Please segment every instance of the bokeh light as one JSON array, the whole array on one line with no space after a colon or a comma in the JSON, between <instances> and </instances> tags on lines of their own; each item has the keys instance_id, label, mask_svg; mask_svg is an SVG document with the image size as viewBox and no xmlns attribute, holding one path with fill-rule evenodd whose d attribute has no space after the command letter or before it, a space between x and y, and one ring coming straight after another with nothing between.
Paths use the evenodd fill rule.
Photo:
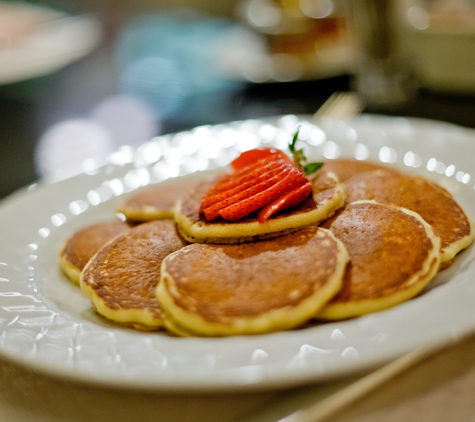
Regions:
<instances>
[{"instance_id":1,"label":"bokeh light","mask_svg":"<svg viewBox=\"0 0 475 422\"><path fill-rule=\"evenodd\" d=\"M95 107L91 114L91 118L109 131L112 141L116 147L125 145L138 146L160 133L160 123L152 107L146 102L137 97L125 95L115 95L107 98Z\"/></svg>"},{"instance_id":2,"label":"bokeh light","mask_svg":"<svg viewBox=\"0 0 475 422\"><path fill-rule=\"evenodd\" d=\"M413 6L408 9L407 15L409 23L415 28L420 30L427 29L430 23L430 18L428 12L423 8L419 6Z\"/></svg>"},{"instance_id":3,"label":"bokeh light","mask_svg":"<svg viewBox=\"0 0 475 422\"><path fill-rule=\"evenodd\" d=\"M282 18L282 13L275 3L269 0L251 0L244 3L241 9L245 11L245 19L250 26L256 27L262 30L270 29L278 25Z\"/></svg>"},{"instance_id":4,"label":"bokeh light","mask_svg":"<svg viewBox=\"0 0 475 422\"><path fill-rule=\"evenodd\" d=\"M299 2L301 10L306 15L311 18L318 19L322 19L327 17L331 15L334 10L334 5L332 0L300 0Z\"/></svg>"},{"instance_id":5,"label":"bokeh light","mask_svg":"<svg viewBox=\"0 0 475 422\"><path fill-rule=\"evenodd\" d=\"M113 145L110 134L104 127L90 120L80 119L61 122L53 126L40 138L36 151L36 163L39 174L48 182L52 182L76 175L84 171L86 166L86 170L90 170L106 163L107 157L113 150Z\"/></svg>"}]
</instances>

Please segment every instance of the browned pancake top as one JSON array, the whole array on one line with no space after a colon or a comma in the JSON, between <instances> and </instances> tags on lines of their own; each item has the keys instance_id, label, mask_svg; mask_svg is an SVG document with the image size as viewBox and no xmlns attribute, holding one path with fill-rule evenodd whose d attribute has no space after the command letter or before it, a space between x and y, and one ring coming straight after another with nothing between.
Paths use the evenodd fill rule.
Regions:
<instances>
[{"instance_id":1,"label":"browned pancake top","mask_svg":"<svg viewBox=\"0 0 475 422\"><path fill-rule=\"evenodd\" d=\"M161 210L167 211L172 209L176 201L182 194L182 192L178 190L169 190L157 185L155 187L139 192L132 196L125 202L125 206L141 210L147 207L152 207Z\"/></svg>"},{"instance_id":2,"label":"browned pancake top","mask_svg":"<svg viewBox=\"0 0 475 422\"><path fill-rule=\"evenodd\" d=\"M414 274L421 270L429 252L433 246L432 242L427 236L424 226L414 217L398 209L378 204L366 203L349 204L345 209L324 223L322 227L330 229L344 244L348 252L350 260L345 276L343 287L337 295L332 299L331 303L338 303L380 298L394 294L399 290L407 288L407 281Z\"/></svg>"},{"instance_id":3,"label":"browned pancake top","mask_svg":"<svg viewBox=\"0 0 475 422\"><path fill-rule=\"evenodd\" d=\"M294 208L282 211L271 216L271 219L285 218L291 215L308 212L317 208L323 202L332 198L335 194L337 183L334 179L328 177L326 173L322 173L316 181L312 182L312 186L314 195L301 203ZM181 211L188 219L194 223L200 222L207 225L248 223L257 221L257 212L251 214L235 222L230 222L220 218L216 220L208 222L199 214L199 210L202 198L209 188L213 186L214 182L204 182L200 184L182 200Z\"/></svg>"},{"instance_id":4,"label":"browned pancake top","mask_svg":"<svg viewBox=\"0 0 475 422\"><path fill-rule=\"evenodd\" d=\"M92 287L96 293L106 304L110 309L149 309L153 314L161 315L161 308L154 293L160 278L160 267L163 260L167 255L183 247L185 243L177 233L173 221L165 220L146 223L138 226L117 238L101 250L84 270L82 276L82 282Z\"/></svg>"},{"instance_id":5,"label":"browned pancake top","mask_svg":"<svg viewBox=\"0 0 475 422\"><path fill-rule=\"evenodd\" d=\"M416 212L428 223L434 228L441 238L441 246L442 250L456 241L470 234L471 230L469 220L461 208L448 192L435 184L425 179L382 170L359 174L346 181L344 187L348 203L362 199L372 199L378 202L394 204Z\"/></svg>"},{"instance_id":6,"label":"browned pancake top","mask_svg":"<svg viewBox=\"0 0 475 422\"><path fill-rule=\"evenodd\" d=\"M81 271L90 259L94 256L99 249L112 239L130 228L127 224L119 220L115 221L96 224L85 228L75 233L72 237L68 239L61 253L62 258L63 258L75 266Z\"/></svg>"},{"instance_id":7,"label":"browned pancake top","mask_svg":"<svg viewBox=\"0 0 475 422\"><path fill-rule=\"evenodd\" d=\"M340 160L331 160L325 161L324 165L321 170L315 173L315 177L319 176L320 172L330 171L336 174L340 182L342 182L357 174L369 171L380 169L385 169L385 167L369 162L350 160L338 159Z\"/></svg>"},{"instance_id":8,"label":"browned pancake top","mask_svg":"<svg viewBox=\"0 0 475 422\"><path fill-rule=\"evenodd\" d=\"M337 242L327 231L313 227L307 227L297 232L270 240L238 245L193 244L186 247L166 259L164 264L167 272L175 282L177 288L169 290L177 306L196 314L211 322L222 322L223 318L258 316L271 310L297 306L301 301L315 293L315 291L328 283L329 278L335 271L337 264Z\"/></svg>"},{"instance_id":9,"label":"browned pancake top","mask_svg":"<svg viewBox=\"0 0 475 422\"><path fill-rule=\"evenodd\" d=\"M161 211L171 211L177 200L181 198L189 189L190 181L183 178L173 178L160 183L151 187L143 189L126 199L123 208L133 208L139 210L143 210L147 207L152 207Z\"/></svg>"}]
</instances>

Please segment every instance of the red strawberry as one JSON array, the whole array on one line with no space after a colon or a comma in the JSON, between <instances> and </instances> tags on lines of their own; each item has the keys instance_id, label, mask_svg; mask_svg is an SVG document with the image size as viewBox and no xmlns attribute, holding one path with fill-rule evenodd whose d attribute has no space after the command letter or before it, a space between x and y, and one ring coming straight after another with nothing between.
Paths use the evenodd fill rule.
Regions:
<instances>
[{"instance_id":1,"label":"red strawberry","mask_svg":"<svg viewBox=\"0 0 475 422\"><path fill-rule=\"evenodd\" d=\"M235 221L246 216L256 210L263 207L271 202L293 190L309 182L308 180L302 171L294 166L284 179L267 189L245 199L220 210L219 215L228 220Z\"/></svg>"},{"instance_id":2,"label":"red strawberry","mask_svg":"<svg viewBox=\"0 0 475 422\"><path fill-rule=\"evenodd\" d=\"M258 221L263 222L278 211L292 207L305 200L311 194L311 185L305 175L310 174L320 168L322 163L307 163L302 149L297 149L298 129L289 145L293 160L283 152L272 148L258 148L243 153L231 163L231 167L236 171L221 177L213 187L203 196L199 212L204 214L205 220L210 221L220 217L233 221L237 220L259 209Z\"/></svg>"},{"instance_id":3,"label":"red strawberry","mask_svg":"<svg viewBox=\"0 0 475 422\"><path fill-rule=\"evenodd\" d=\"M201 203L200 212L214 204L215 204L224 200L269 179L278 174L285 168L292 166L289 162L281 160L275 163L271 163L265 166L265 168L255 170L247 175L237 180L218 185L208 191L203 198Z\"/></svg>"},{"instance_id":4,"label":"red strawberry","mask_svg":"<svg viewBox=\"0 0 475 422\"><path fill-rule=\"evenodd\" d=\"M263 176L268 173L282 167L284 165L293 165L287 160L277 159L277 160L266 163L238 177L225 182L220 182L212 188L209 192L214 194L215 193L222 192L233 188L247 182L255 180L255 178Z\"/></svg>"},{"instance_id":5,"label":"red strawberry","mask_svg":"<svg viewBox=\"0 0 475 422\"><path fill-rule=\"evenodd\" d=\"M240 154L241 155L231 163L231 167L236 170L246 167L251 164L263 158L272 157L276 159L283 158L288 158L285 153L277 149L271 148L262 147L246 151Z\"/></svg>"},{"instance_id":6,"label":"red strawberry","mask_svg":"<svg viewBox=\"0 0 475 422\"><path fill-rule=\"evenodd\" d=\"M277 157L273 155L260 159L234 172L227 174L223 176L218 180L218 184L225 183L240 178L254 170L259 168L267 164L272 163L277 160L284 159L293 164L293 162L286 154L282 153L283 156Z\"/></svg>"},{"instance_id":7,"label":"red strawberry","mask_svg":"<svg viewBox=\"0 0 475 422\"><path fill-rule=\"evenodd\" d=\"M258 220L261 224L268 219L272 215L279 211L290 208L297 205L305 200L309 196L312 191L312 186L310 182L308 182L295 190L293 190L285 195L278 198L261 209L258 214Z\"/></svg>"},{"instance_id":8,"label":"red strawberry","mask_svg":"<svg viewBox=\"0 0 475 422\"><path fill-rule=\"evenodd\" d=\"M295 169L289 166L284 166L280 172L266 180L259 183L254 186L244 190L240 189L240 187L232 190L234 194L230 196L223 195L222 200L218 202L213 202L213 204L203 210L206 220L209 221L216 219L220 216L220 211L234 204L239 203L262 192L267 190L273 186L285 180L291 172L295 170Z\"/></svg>"}]
</instances>

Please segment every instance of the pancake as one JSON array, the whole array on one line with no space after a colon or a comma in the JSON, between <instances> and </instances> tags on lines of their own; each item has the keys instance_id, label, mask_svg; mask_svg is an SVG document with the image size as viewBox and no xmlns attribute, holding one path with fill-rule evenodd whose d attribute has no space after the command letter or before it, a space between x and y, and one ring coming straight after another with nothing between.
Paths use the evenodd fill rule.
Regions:
<instances>
[{"instance_id":1,"label":"pancake","mask_svg":"<svg viewBox=\"0 0 475 422\"><path fill-rule=\"evenodd\" d=\"M177 234L174 222L169 220L146 223L135 227L116 238L104 247L91 259L82 272L80 282L81 289L91 301L93 306L99 314L110 320L142 330L151 330L161 328L163 324L163 314L162 309L155 296L155 291L160 278L160 267L163 260L167 255L182 248L185 244L182 238Z\"/></svg>"},{"instance_id":2,"label":"pancake","mask_svg":"<svg viewBox=\"0 0 475 422\"><path fill-rule=\"evenodd\" d=\"M168 256L163 262L161 270L161 279L157 292L157 297L163 307L170 330L182 335L221 336L265 333L291 328L302 324L315 314L340 288L348 257L346 250L330 231L312 226L287 235L264 241L235 245L192 244Z\"/></svg>"},{"instance_id":3,"label":"pancake","mask_svg":"<svg viewBox=\"0 0 475 422\"><path fill-rule=\"evenodd\" d=\"M352 177L343 183L348 202L364 199L369 199L384 203L391 203L416 212L435 229L441 239L441 263L449 262L460 251L470 245L474 238L475 232L473 224L452 196L444 189L434 183L420 177L415 177L396 173L384 170L378 170L371 172L363 173Z\"/></svg>"},{"instance_id":4,"label":"pancake","mask_svg":"<svg viewBox=\"0 0 475 422\"><path fill-rule=\"evenodd\" d=\"M166 180L152 187L148 187L141 190L130 196L118 207L117 211L123 213L128 220L136 222L143 222L161 219L173 219L174 215L174 207L177 200L187 192L189 185L189 180L180 177Z\"/></svg>"},{"instance_id":5,"label":"pancake","mask_svg":"<svg viewBox=\"0 0 475 422\"><path fill-rule=\"evenodd\" d=\"M322 171L331 171L336 175L340 182L343 182L353 176L364 172L377 170L380 169L388 169L380 165L369 162L364 161L360 161L348 159L349 160L341 159L337 159L335 160L327 160L324 165L322 169L315 173L314 177L318 175ZM311 175L311 181L313 178Z\"/></svg>"},{"instance_id":6,"label":"pancake","mask_svg":"<svg viewBox=\"0 0 475 422\"><path fill-rule=\"evenodd\" d=\"M330 229L338 239L342 241L348 252L350 259L344 279L343 287L333 299L317 314L317 319L338 320L358 316L392 307L417 295L437 273L439 262L440 239L432 227L428 224L416 213L396 206L377 203L373 201L358 201L348 205L340 213L324 223L323 227Z\"/></svg>"},{"instance_id":7,"label":"pancake","mask_svg":"<svg viewBox=\"0 0 475 422\"><path fill-rule=\"evenodd\" d=\"M192 243L208 243L229 244L249 242L271 238L276 236L290 233L308 225L315 224L327 218L345 203L343 191L335 175L331 173L321 173L313 184L313 195L294 208L277 213L263 223L258 222L256 212L235 222L229 222L221 218L210 222L205 221L204 217L199 214L200 203L203 196L211 186L210 182L201 183L194 191L178 202L175 211L175 218L180 232L185 239Z\"/></svg>"},{"instance_id":8,"label":"pancake","mask_svg":"<svg viewBox=\"0 0 475 422\"><path fill-rule=\"evenodd\" d=\"M104 245L115 237L126 231L130 228L127 224L119 220L115 221L107 222L92 225L78 231L65 242L60 252L60 266L65 273L73 283L79 285L79 281L81 272L88 262Z\"/></svg>"}]
</instances>

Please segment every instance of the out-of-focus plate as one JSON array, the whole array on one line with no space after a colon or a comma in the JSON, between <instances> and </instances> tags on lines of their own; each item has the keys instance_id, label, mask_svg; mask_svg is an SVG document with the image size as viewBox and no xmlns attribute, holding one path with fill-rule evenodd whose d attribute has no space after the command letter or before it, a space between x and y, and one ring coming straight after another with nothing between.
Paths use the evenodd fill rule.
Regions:
<instances>
[{"instance_id":1,"label":"out-of-focus plate","mask_svg":"<svg viewBox=\"0 0 475 422\"><path fill-rule=\"evenodd\" d=\"M408 24L404 35L406 48L411 57L412 65L421 85L427 88L437 91L471 95L475 94L475 75L473 71L475 63L475 5L471 2L454 2L449 0L443 1L428 2L410 7L407 14Z\"/></svg>"},{"instance_id":2,"label":"out-of-focus plate","mask_svg":"<svg viewBox=\"0 0 475 422\"><path fill-rule=\"evenodd\" d=\"M418 346L439 342L446 343L475 329L475 249L471 248L461 253L451 267L439 274L430 288L420 297L388 310L352 320L316 325L296 330L266 335L223 338L175 338L162 333L144 333L110 324L96 315L79 289L67 281L58 268L58 251L66 238L84 225L110 218L123 195L141 186L171 177L223 166L241 151L263 144L284 148L296 126L300 124L302 137L308 140L308 155L314 158L352 157L385 162L392 166L431 178L453 193L471 217L475 217L474 167L475 131L433 121L364 115L347 122L324 120L313 122L305 117L287 116L265 120L244 121L215 126L200 127L188 132L158 137L138 149L133 156L119 152L110 157L110 163L95 174L83 174L55 184L35 187L4 201L0 213L0 355L49 374L110 386L173 391L224 391L276 389L333 379L382 364Z\"/></svg>"},{"instance_id":3,"label":"out-of-focus plate","mask_svg":"<svg viewBox=\"0 0 475 422\"><path fill-rule=\"evenodd\" d=\"M98 20L91 16L72 16L47 8L19 2L16 6L18 10L14 17L18 20L18 25L22 26L22 16L30 22L38 21L30 30L16 37L10 37L8 33L0 32L0 85L8 84L41 76L51 73L90 53L99 42L101 30ZM15 8L15 3L8 4Z\"/></svg>"},{"instance_id":4,"label":"out-of-focus plate","mask_svg":"<svg viewBox=\"0 0 475 422\"><path fill-rule=\"evenodd\" d=\"M223 76L234 80L255 83L278 83L309 80L316 80L344 75L352 73L356 57L356 51L352 44L343 40L325 45L311 53L296 55L284 53L274 54L270 52L262 35L238 26L216 42L212 57L216 72Z\"/></svg>"}]
</instances>

